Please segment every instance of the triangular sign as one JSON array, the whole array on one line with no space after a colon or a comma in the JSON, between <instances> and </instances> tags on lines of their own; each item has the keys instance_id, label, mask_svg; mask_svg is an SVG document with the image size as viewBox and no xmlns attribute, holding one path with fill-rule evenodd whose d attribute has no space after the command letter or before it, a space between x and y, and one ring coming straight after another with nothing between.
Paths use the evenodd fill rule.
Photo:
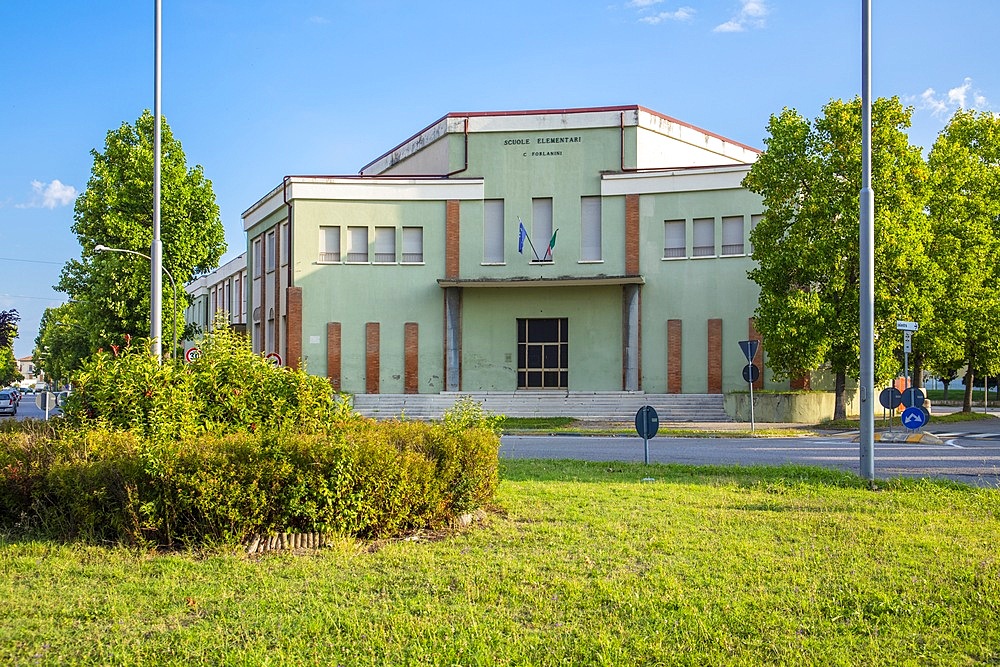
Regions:
<instances>
[{"instance_id":1,"label":"triangular sign","mask_svg":"<svg viewBox=\"0 0 1000 667\"><path fill-rule=\"evenodd\" d=\"M752 362L760 345L760 340L747 340L745 341L738 341L739 345L745 356L748 362Z\"/></svg>"}]
</instances>

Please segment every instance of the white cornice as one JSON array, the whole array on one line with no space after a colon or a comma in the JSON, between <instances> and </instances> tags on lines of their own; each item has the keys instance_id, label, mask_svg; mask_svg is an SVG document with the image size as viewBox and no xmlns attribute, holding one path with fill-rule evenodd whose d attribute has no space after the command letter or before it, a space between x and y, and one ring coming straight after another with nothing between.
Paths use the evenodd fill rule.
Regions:
<instances>
[{"instance_id":1,"label":"white cornice","mask_svg":"<svg viewBox=\"0 0 1000 667\"><path fill-rule=\"evenodd\" d=\"M750 170L750 165L737 165L731 166L631 173L621 174L603 174L601 184L601 196L610 196L634 194L651 194L675 192L733 189L740 189L742 180Z\"/></svg>"},{"instance_id":2,"label":"white cornice","mask_svg":"<svg viewBox=\"0 0 1000 667\"><path fill-rule=\"evenodd\" d=\"M446 179L347 177L288 177L285 187L279 186L243 214L245 232L280 209L287 201L306 200L416 201L482 200L485 192L483 179Z\"/></svg>"}]
</instances>

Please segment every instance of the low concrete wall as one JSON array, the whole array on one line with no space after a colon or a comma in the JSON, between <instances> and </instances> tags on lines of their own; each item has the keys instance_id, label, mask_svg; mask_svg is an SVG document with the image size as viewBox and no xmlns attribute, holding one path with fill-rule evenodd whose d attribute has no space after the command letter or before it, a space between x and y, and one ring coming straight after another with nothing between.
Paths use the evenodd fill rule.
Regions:
<instances>
[{"instance_id":1,"label":"low concrete wall","mask_svg":"<svg viewBox=\"0 0 1000 667\"><path fill-rule=\"evenodd\" d=\"M786 393L768 392L754 393L754 421L765 423L803 423L814 424L834 418L835 394L831 392L811 392L790 392ZM746 392L734 392L725 395L724 404L726 413L737 422L750 422L750 394ZM848 415L858 415L857 391L847 393L846 402L846 411Z\"/></svg>"}]
</instances>

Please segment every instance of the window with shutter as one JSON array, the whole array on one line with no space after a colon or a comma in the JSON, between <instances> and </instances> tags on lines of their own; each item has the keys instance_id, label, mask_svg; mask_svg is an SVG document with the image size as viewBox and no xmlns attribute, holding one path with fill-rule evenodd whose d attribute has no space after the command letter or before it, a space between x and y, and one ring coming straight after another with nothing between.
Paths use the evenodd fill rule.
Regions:
<instances>
[{"instance_id":1,"label":"window with shutter","mask_svg":"<svg viewBox=\"0 0 1000 667\"><path fill-rule=\"evenodd\" d=\"M603 260L602 250L601 196L581 197L581 261L599 262Z\"/></svg>"},{"instance_id":2,"label":"window with shutter","mask_svg":"<svg viewBox=\"0 0 1000 667\"><path fill-rule=\"evenodd\" d=\"M348 227L348 243L347 262L362 263L369 261L368 242L368 227Z\"/></svg>"},{"instance_id":3,"label":"window with shutter","mask_svg":"<svg viewBox=\"0 0 1000 667\"><path fill-rule=\"evenodd\" d=\"M505 263L504 242L504 203L502 199L484 201L484 247L483 264L501 264Z\"/></svg>"},{"instance_id":4,"label":"window with shutter","mask_svg":"<svg viewBox=\"0 0 1000 667\"><path fill-rule=\"evenodd\" d=\"M695 257L714 256L715 252L715 232L714 228L715 222L714 218L699 218L693 220L693 240L692 255Z\"/></svg>"},{"instance_id":5,"label":"window with shutter","mask_svg":"<svg viewBox=\"0 0 1000 667\"><path fill-rule=\"evenodd\" d=\"M686 257L686 235L685 231L686 225L686 220L667 220L664 224L664 259L678 258L682 258Z\"/></svg>"},{"instance_id":6,"label":"window with shutter","mask_svg":"<svg viewBox=\"0 0 1000 667\"><path fill-rule=\"evenodd\" d=\"M721 255L742 255L744 252L744 242L743 238L744 224L744 220L743 216L728 216L722 218L722 244Z\"/></svg>"},{"instance_id":7,"label":"window with shutter","mask_svg":"<svg viewBox=\"0 0 1000 667\"><path fill-rule=\"evenodd\" d=\"M418 264L423 263L423 227L402 227L402 263Z\"/></svg>"},{"instance_id":8,"label":"window with shutter","mask_svg":"<svg viewBox=\"0 0 1000 667\"><path fill-rule=\"evenodd\" d=\"M394 227L375 227L374 233L375 237L375 249L374 262L379 263L395 263L396 259L396 240L395 235L396 231Z\"/></svg>"}]
</instances>

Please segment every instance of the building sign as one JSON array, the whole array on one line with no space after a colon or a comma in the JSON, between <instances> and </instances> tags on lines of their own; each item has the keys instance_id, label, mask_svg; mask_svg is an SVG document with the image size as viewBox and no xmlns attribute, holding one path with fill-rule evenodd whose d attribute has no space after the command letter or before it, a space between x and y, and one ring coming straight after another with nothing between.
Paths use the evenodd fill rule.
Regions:
<instances>
[{"instance_id":1,"label":"building sign","mask_svg":"<svg viewBox=\"0 0 1000 667\"><path fill-rule=\"evenodd\" d=\"M562 156L564 151L555 149L564 144L575 144L582 143L582 136L576 135L574 136L554 136L532 137L510 138L503 141L503 146L526 149L522 152L522 157L541 157Z\"/></svg>"}]
</instances>

